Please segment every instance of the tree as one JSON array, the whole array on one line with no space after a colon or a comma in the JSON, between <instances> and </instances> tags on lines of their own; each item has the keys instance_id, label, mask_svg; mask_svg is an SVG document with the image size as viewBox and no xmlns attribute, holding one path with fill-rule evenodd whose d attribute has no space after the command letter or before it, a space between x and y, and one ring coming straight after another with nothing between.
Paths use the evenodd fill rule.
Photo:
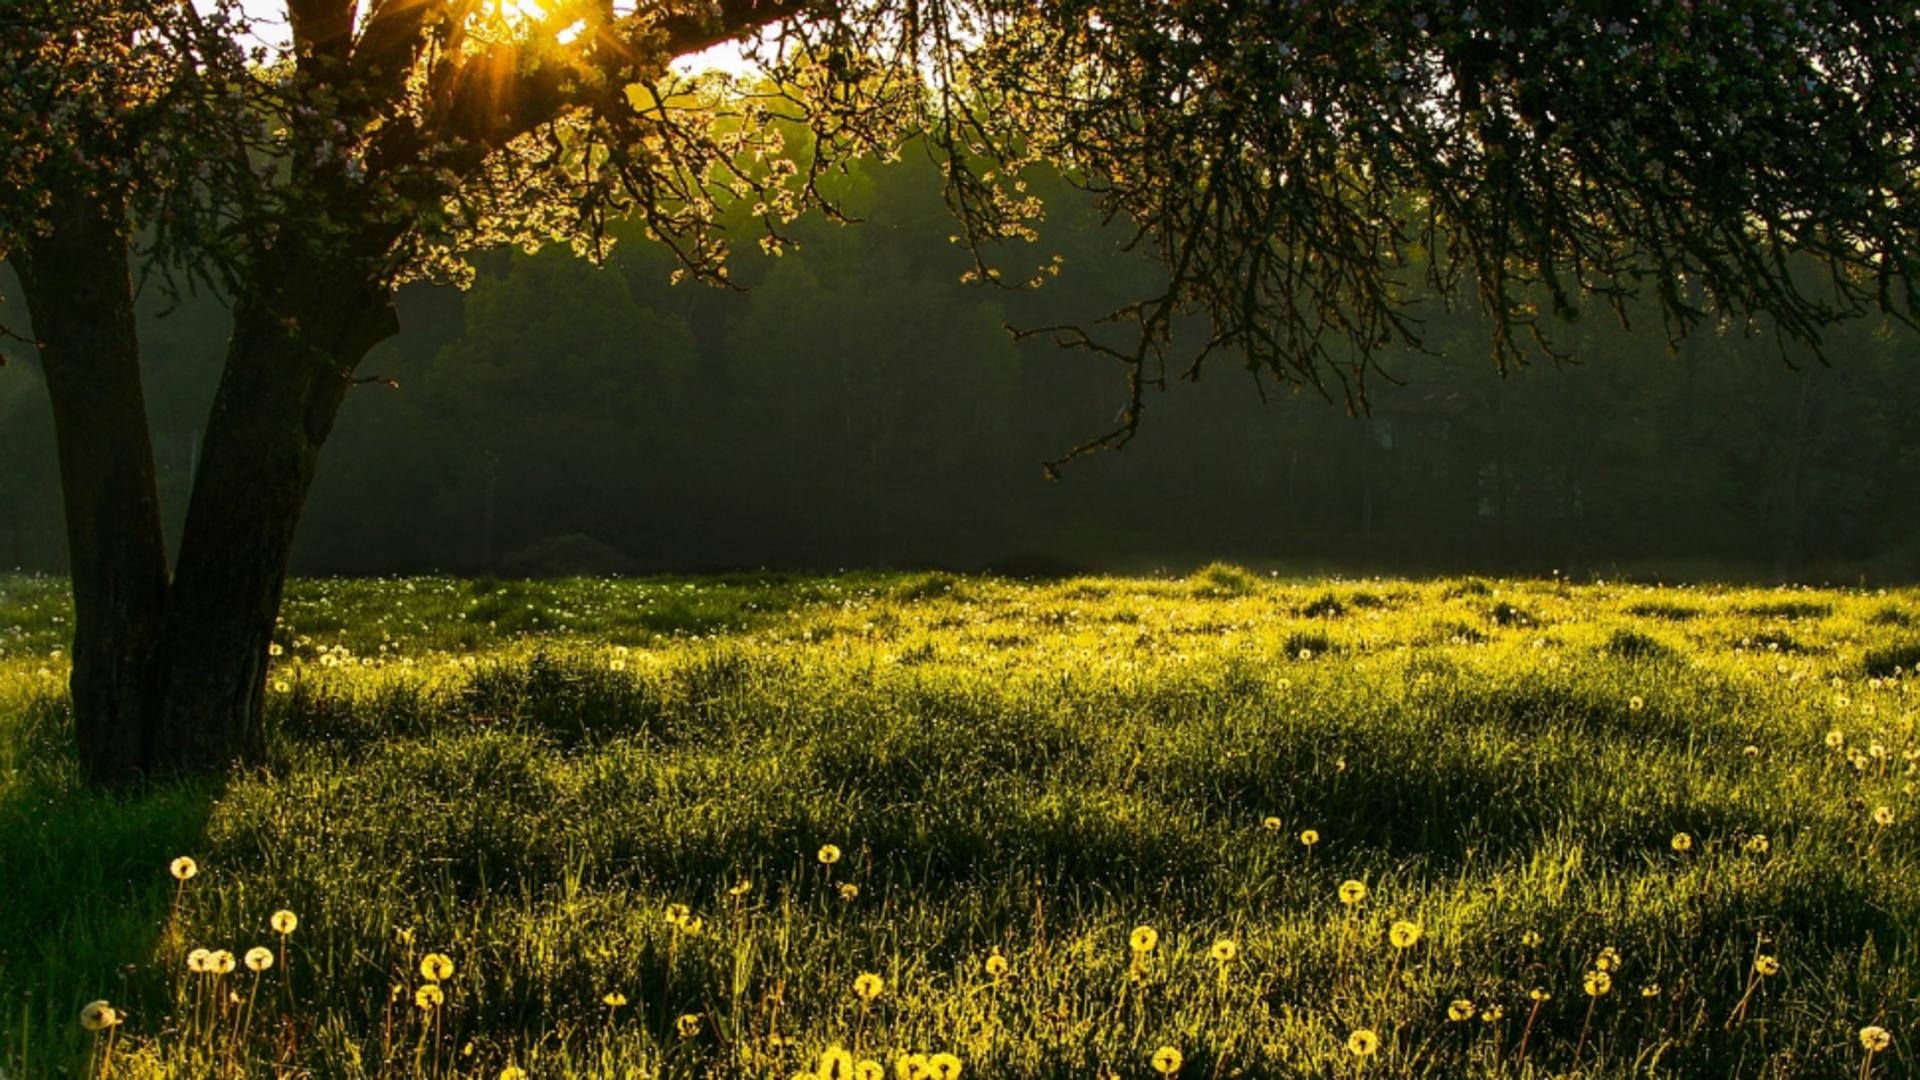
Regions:
<instances>
[{"instance_id":1,"label":"tree","mask_svg":"<svg viewBox=\"0 0 1920 1080\"><path fill-rule=\"evenodd\" d=\"M1888 2L1701 0L1663 5L1395 0L1286 4L1263 0L542 0L288 0L291 51L245 62L243 19L170 2L24 0L5 15L5 75L16 89L0 122L28 152L8 162L0 243L19 266L54 405L77 594L74 709L88 771L108 780L155 769L210 769L261 755L262 674L295 527L322 446L368 349L394 330L392 290L414 277L461 279L464 253L491 244L565 242L588 256L605 253L610 219L631 215L696 278L727 284L725 223L743 210L770 251L803 211L844 217L823 179L849 158L931 152L979 279L1011 289L1052 272L1044 260L1011 274L1000 241L1028 239L1044 206L1027 185L1031 165L1054 164L1132 228L1166 273L1104 326L1048 328L1055 338L1122 361L1130 395L1115 427L1074 452L1124 445L1172 360L1191 378L1223 351L1271 382L1304 382L1362 405L1376 351L1423 341L1410 278L1416 265L1443 296L1468 287L1488 314L1500 365L1556 352L1551 316L1572 317L1582 295L1654 301L1675 336L1710 318L1756 321L1785 340L1817 342L1825 326L1871 309L1912 318L1920 205L1914 191L1920 83L1908 48L1920 14ZM233 330L171 576L161 547L125 277L128 239L140 234L161 263L206 272L233 301ZM672 60L744 39L755 80L675 75Z\"/></svg>"}]
</instances>

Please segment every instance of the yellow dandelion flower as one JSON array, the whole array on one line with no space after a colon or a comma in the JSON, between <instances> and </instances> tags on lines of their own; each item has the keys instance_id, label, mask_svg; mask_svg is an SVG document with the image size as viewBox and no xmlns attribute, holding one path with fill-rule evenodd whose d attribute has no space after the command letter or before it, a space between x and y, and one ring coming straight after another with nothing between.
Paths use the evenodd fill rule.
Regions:
<instances>
[{"instance_id":1,"label":"yellow dandelion flower","mask_svg":"<svg viewBox=\"0 0 1920 1080\"><path fill-rule=\"evenodd\" d=\"M1453 1022L1461 1022L1469 1020L1476 1014L1476 1007L1470 999L1454 999L1448 1006L1448 1019Z\"/></svg>"},{"instance_id":2,"label":"yellow dandelion flower","mask_svg":"<svg viewBox=\"0 0 1920 1080\"><path fill-rule=\"evenodd\" d=\"M603 995L602 1002L610 1008L616 1009L627 1005L628 999L624 993L617 991L612 991Z\"/></svg>"},{"instance_id":3,"label":"yellow dandelion flower","mask_svg":"<svg viewBox=\"0 0 1920 1080\"><path fill-rule=\"evenodd\" d=\"M272 967L275 958L272 951L262 946L256 946L249 949L244 955L243 959L246 966L251 972L260 973Z\"/></svg>"},{"instance_id":4,"label":"yellow dandelion flower","mask_svg":"<svg viewBox=\"0 0 1920 1080\"><path fill-rule=\"evenodd\" d=\"M1750 758L1757 757L1760 753L1760 749L1757 745L1749 744L1743 748L1744 755Z\"/></svg>"},{"instance_id":5,"label":"yellow dandelion flower","mask_svg":"<svg viewBox=\"0 0 1920 1080\"><path fill-rule=\"evenodd\" d=\"M1646 984L1641 987L1640 993L1643 998L1652 998L1660 996L1662 990L1659 983L1655 982Z\"/></svg>"},{"instance_id":6,"label":"yellow dandelion flower","mask_svg":"<svg viewBox=\"0 0 1920 1080\"><path fill-rule=\"evenodd\" d=\"M1592 970L1587 972L1583 981L1584 990L1589 996L1596 997L1603 996L1610 992L1612 985L1612 979L1608 972L1601 970Z\"/></svg>"},{"instance_id":7,"label":"yellow dandelion flower","mask_svg":"<svg viewBox=\"0 0 1920 1080\"><path fill-rule=\"evenodd\" d=\"M1595 966L1599 971L1612 972L1619 967L1621 959L1617 950L1610 946L1602 948L1595 961Z\"/></svg>"},{"instance_id":8,"label":"yellow dandelion flower","mask_svg":"<svg viewBox=\"0 0 1920 1080\"><path fill-rule=\"evenodd\" d=\"M1139 954L1151 953L1157 945L1158 937L1157 931L1150 926L1142 925L1135 928L1131 933L1129 939L1129 946L1132 951Z\"/></svg>"},{"instance_id":9,"label":"yellow dandelion flower","mask_svg":"<svg viewBox=\"0 0 1920 1080\"><path fill-rule=\"evenodd\" d=\"M925 1054L909 1053L895 1060L896 1080L923 1080L929 1070L928 1058Z\"/></svg>"},{"instance_id":10,"label":"yellow dandelion flower","mask_svg":"<svg viewBox=\"0 0 1920 1080\"><path fill-rule=\"evenodd\" d=\"M663 915L664 919L668 924L677 926L686 922L690 915L689 907L682 903L671 903L665 906Z\"/></svg>"},{"instance_id":11,"label":"yellow dandelion flower","mask_svg":"<svg viewBox=\"0 0 1920 1080\"><path fill-rule=\"evenodd\" d=\"M1543 987L1534 987L1529 992L1529 997L1532 1001L1542 1003L1551 1000L1552 996L1551 992Z\"/></svg>"},{"instance_id":12,"label":"yellow dandelion flower","mask_svg":"<svg viewBox=\"0 0 1920 1080\"><path fill-rule=\"evenodd\" d=\"M209 970L208 963L212 955L211 951L204 948L196 948L187 953L186 964L189 971L197 973L204 973Z\"/></svg>"},{"instance_id":13,"label":"yellow dandelion flower","mask_svg":"<svg viewBox=\"0 0 1920 1080\"><path fill-rule=\"evenodd\" d=\"M196 861L190 857L182 856L173 860L169 866L169 872L176 880L184 882L195 876L198 872L198 867Z\"/></svg>"},{"instance_id":14,"label":"yellow dandelion flower","mask_svg":"<svg viewBox=\"0 0 1920 1080\"><path fill-rule=\"evenodd\" d=\"M879 996L884 990L884 980L877 973L861 973L853 982L853 993L863 1001L870 1001Z\"/></svg>"},{"instance_id":15,"label":"yellow dandelion flower","mask_svg":"<svg viewBox=\"0 0 1920 1080\"><path fill-rule=\"evenodd\" d=\"M78 1022L84 1030L97 1032L111 1027L119 1023L121 1019L119 1012L111 1006L109 1002L104 1000L98 1000L87 1003L79 1012Z\"/></svg>"},{"instance_id":16,"label":"yellow dandelion flower","mask_svg":"<svg viewBox=\"0 0 1920 1080\"><path fill-rule=\"evenodd\" d=\"M1884 827L1890 826L1894 820L1894 814L1892 808L1887 805L1880 805L1872 812L1872 819L1877 826Z\"/></svg>"},{"instance_id":17,"label":"yellow dandelion flower","mask_svg":"<svg viewBox=\"0 0 1920 1080\"><path fill-rule=\"evenodd\" d=\"M444 992L438 984L430 982L419 987L414 996L415 1003L418 1008L429 1011L439 1008L444 1002L445 998Z\"/></svg>"},{"instance_id":18,"label":"yellow dandelion flower","mask_svg":"<svg viewBox=\"0 0 1920 1080\"><path fill-rule=\"evenodd\" d=\"M957 1080L962 1071L962 1061L952 1053L941 1052L930 1055L927 1060L926 1075L934 1080Z\"/></svg>"},{"instance_id":19,"label":"yellow dandelion flower","mask_svg":"<svg viewBox=\"0 0 1920 1080\"><path fill-rule=\"evenodd\" d=\"M1299 839L1302 844L1310 848L1320 841L1320 834L1315 829L1305 829L1299 835Z\"/></svg>"},{"instance_id":20,"label":"yellow dandelion flower","mask_svg":"<svg viewBox=\"0 0 1920 1080\"><path fill-rule=\"evenodd\" d=\"M1641 711L1645 705L1644 699L1638 695L1633 695L1629 700L1629 707L1631 711Z\"/></svg>"},{"instance_id":21,"label":"yellow dandelion flower","mask_svg":"<svg viewBox=\"0 0 1920 1080\"><path fill-rule=\"evenodd\" d=\"M838 886L838 891L841 898L846 901L850 901L856 899L859 894L859 890L858 886L850 882L843 883Z\"/></svg>"},{"instance_id":22,"label":"yellow dandelion flower","mask_svg":"<svg viewBox=\"0 0 1920 1080\"><path fill-rule=\"evenodd\" d=\"M1687 832L1678 832L1673 835L1670 842L1673 851L1683 853L1691 850L1693 843L1693 838Z\"/></svg>"},{"instance_id":23,"label":"yellow dandelion flower","mask_svg":"<svg viewBox=\"0 0 1920 1080\"><path fill-rule=\"evenodd\" d=\"M1753 854L1766 854L1770 849L1769 839L1763 834L1759 834L1752 837L1745 845L1746 851Z\"/></svg>"},{"instance_id":24,"label":"yellow dandelion flower","mask_svg":"<svg viewBox=\"0 0 1920 1080\"><path fill-rule=\"evenodd\" d=\"M1496 1004L1489 1007L1481 1013L1480 1017L1483 1022L1491 1023L1496 1022L1504 1018L1504 1010L1503 1006Z\"/></svg>"},{"instance_id":25,"label":"yellow dandelion flower","mask_svg":"<svg viewBox=\"0 0 1920 1080\"><path fill-rule=\"evenodd\" d=\"M704 931L704 918L697 916L690 916L678 925L679 932L691 937L698 937Z\"/></svg>"},{"instance_id":26,"label":"yellow dandelion flower","mask_svg":"<svg viewBox=\"0 0 1920 1080\"><path fill-rule=\"evenodd\" d=\"M276 693L284 694L290 692L291 686L289 682L283 679L278 679L273 682L273 688Z\"/></svg>"},{"instance_id":27,"label":"yellow dandelion flower","mask_svg":"<svg viewBox=\"0 0 1920 1080\"><path fill-rule=\"evenodd\" d=\"M497 1076L496 1080L527 1080L527 1072L516 1065L509 1064L501 1069Z\"/></svg>"},{"instance_id":28,"label":"yellow dandelion flower","mask_svg":"<svg viewBox=\"0 0 1920 1080\"><path fill-rule=\"evenodd\" d=\"M1283 827L1282 819L1276 816L1266 816L1262 823L1262 827L1268 831L1273 832L1279 832Z\"/></svg>"},{"instance_id":29,"label":"yellow dandelion flower","mask_svg":"<svg viewBox=\"0 0 1920 1080\"><path fill-rule=\"evenodd\" d=\"M835 844L825 844L818 850L817 857L820 863L831 866L841 859L841 851Z\"/></svg>"},{"instance_id":30,"label":"yellow dandelion flower","mask_svg":"<svg viewBox=\"0 0 1920 1080\"><path fill-rule=\"evenodd\" d=\"M1892 1039L1890 1033L1883 1027L1876 1025L1869 1025L1861 1028L1858 1034L1859 1040L1864 1049L1870 1054L1886 1050L1890 1047Z\"/></svg>"},{"instance_id":31,"label":"yellow dandelion flower","mask_svg":"<svg viewBox=\"0 0 1920 1080\"><path fill-rule=\"evenodd\" d=\"M289 935L294 932L300 922L298 916L291 910L282 909L273 913L270 919L270 927L277 933L283 936Z\"/></svg>"},{"instance_id":32,"label":"yellow dandelion flower","mask_svg":"<svg viewBox=\"0 0 1920 1080\"><path fill-rule=\"evenodd\" d=\"M1237 955L1237 944L1231 939L1222 938L1213 943L1209 951L1210 958L1219 963L1227 963L1235 959Z\"/></svg>"},{"instance_id":33,"label":"yellow dandelion flower","mask_svg":"<svg viewBox=\"0 0 1920 1080\"><path fill-rule=\"evenodd\" d=\"M856 1063L853 1074L854 1080L884 1080L885 1071L878 1061L870 1060L863 1060Z\"/></svg>"},{"instance_id":34,"label":"yellow dandelion flower","mask_svg":"<svg viewBox=\"0 0 1920 1080\"><path fill-rule=\"evenodd\" d=\"M1402 949L1410 948L1418 942L1422 935L1422 928L1417 922L1406 920L1395 921L1389 932L1389 940L1394 947Z\"/></svg>"},{"instance_id":35,"label":"yellow dandelion flower","mask_svg":"<svg viewBox=\"0 0 1920 1080\"><path fill-rule=\"evenodd\" d=\"M822 1080L852 1080L855 1059L851 1053L839 1045L833 1045L823 1052L815 1069L815 1075Z\"/></svg>"},{"instance_id":36,"label":"yellow dandelion flower","mask_svg":"<svg viewBox=\"0 0 1920 1080\"><path fill-rule=\"evenodd\" d=\"M1842 731L1838 729L1834 729L1829 731L1825 737L1825 743L1829 748L1837 750L1843 747L1845 743L1845 737Z\"/></svg>"},{"instance_id":37,"label":"yellow dandelion flower","mask_svg":"<svg viewBox=\"0 0 1920 1080\"><path fill-rule=\"evenodd\" d=\"M1373 1055L1378 1049L1380 1040L1376 1033L1370 1029L1362 1028L1352 1032L1347 1041L1347 1047L1352 1054L1359 1057L1367 1057Z\"/></svg>"},{"instance_id":38,"label":"yellow dandelion flower","mask_svg":"<svg viewBox=\"0 0 1920 1080\"><path fill-rule=\"evenodd\" d=\"M1536 931L1528 930L1521 935L1521 942L1524 947L1531 948L1535 948L1541 945L1543 941L1543 936Z\"/></svg>"},{"instance_id":39,"label":"yellow dandelion flower","mask_svg":"<svg viewBox=\"0 0 1920 1080\"><path fill-rule=\"evenodd\" d=\"M996 950L984 960L984 969L989 976L997 979L1007 974L1010 965L1007 959Z\"/></svg>"},{"instance_id":40,"label":"yellow dandelion flower","mask_svg":"<svg viewBox=\"0 0 1920 1080\"><path fill-rule=\"evenodd\" d=\"M683 1014L676 1019L676 1029L681 1038L692 1038L700 1033L702 1025L701 1018L695 1014Z\"/></svg>"},{"instance_id":41,"label":"yellow dandelion flower","mask_svg":"<svg viewBox=\"0 0 1920 1080\"><path fill-rule=\"evenodd\" d=\"M1350 879L1339 885L1338 894L1341 903L1348 906L1356 905L1364 901L1368 894L1368 888L1365 883L1355 879Z\"/></svg>"},{"instance_id":42,"label":"yellow dandelion flower","mask_svg":"<svg viewBox=\"0 0 1920 1080\"><path fill-rule=\"evenodd\" d=\"M1753 964L1754 973L1763 977L1770 977L1778 974L1780 970L1780 965L1777 957L1769 954L1760 954L1755 957Z\"/></svg>"},{"instance_id":43,"label":"yellow dandelion flower","mask_svg":"<svg viewBox=\"0 0 1920 1080\"><path fill-rule=\"evenodd\" d=\"M1162 1046L1151 1056L1151 1063L1154 1069L1164 1075L1170 1076L1176 1074L1184 1064L1184 1057L1178 1049L1171 1046Z\"/></svg>"},{"instance_id":44,"label":"yellow dandelion flower","mask_svg":"<svg viewBox=\"0 0 1920 1080\"><path fill-rule=\"evenodd\" d=\"M450 978L454 970L454 964L450 957L442 953L427 953L421 960L419 970L422 976L433 982L440 982Z\"/></svg>"},{"instance_id":45,"label":"yellow dandelion flower","mask_svg":"<svg viewBox=\"0 0 1920 1080\"><path fill-rule=\"evenodd\" d=\"M750 892L753 886L751 881L747 879L743 879L727 890L730 895L736 897L743 896Z\"/></svg>"}]
</instances>

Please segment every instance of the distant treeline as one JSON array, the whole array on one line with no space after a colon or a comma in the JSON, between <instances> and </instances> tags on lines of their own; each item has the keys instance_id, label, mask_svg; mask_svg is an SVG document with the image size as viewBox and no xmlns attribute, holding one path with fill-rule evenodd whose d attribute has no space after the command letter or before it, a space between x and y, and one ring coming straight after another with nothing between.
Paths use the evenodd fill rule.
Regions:
<instances>
[{"instance_id":1,"label":"distant treeline","mask_svg":"<svg viewBox=\"0 0 1920 1080\"><path fill-rule=\"evenodd\" d=\"M1628 332L1599 310L1560 334L1581 362L1496 375L1471 312L1428 311L1425 354L1389 356L1362 421L1313 390L1261 389L1229 356L1212 359L1200 382L1149 395L1142 433L1123 453L1091 455L1046 482L1039 463L1112 426L1125 392L1113 361L1009 335L1004 327L1090 320L1153 281L1150 265L1122 250L1126 235L1062 189L1039 246L1009 252L1007 281L1060 252L1065 272L1036 292L967 286L932 166L912 159L847 177L863 225L795 224L800 250L775 259L743 241L732 268L743 293L670 283L667 255L635 238L598 269L564 251L487 256L471 291L418 287L402 294L403 335L381 347L360 372L397 382L357 387L329 444L295 555L299 573L360 573L424 570L520 573L925 566L1029 572L1188 566L1216 558L1298 569L1417 572L1454 570L1908 579L1920 574L1920 346L1912 334L1860 321L1831 339L1829 368L1802 356L1791 369L1769 341L1702 329L1674 356L1653 324ZM225 336L225 310L206 297L169 305L152 289L145 370L167 510L178 525ZM31 350L8 344L0 393L0 565L59 570L64 549L48 407Z\"/></svg>"}]
</instances>

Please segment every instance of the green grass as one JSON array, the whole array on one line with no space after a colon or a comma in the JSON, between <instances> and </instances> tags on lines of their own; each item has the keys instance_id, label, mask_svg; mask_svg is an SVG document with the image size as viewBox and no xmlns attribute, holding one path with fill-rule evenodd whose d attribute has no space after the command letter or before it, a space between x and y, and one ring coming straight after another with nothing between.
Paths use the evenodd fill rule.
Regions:
<instances>
[{"instance_id":1,"label":"green grass","mask_svg":"<svg viewBox=\"0 0 1920 1080\"><path fill-rule=\"evenodd\" d=\"M1180 1077L1846 1077L1862 1070L1861 1026L1893 1032L1873 1076L1911 1076L1920 1006L1920 878L1911 693L1920 593L1587 586L1515 581L1279 581L1216 565L1189 579L1083 579L1040 585L944 575L530 583L433 579L299 583L287 603L270 696L271 764L224 780L101 795L75 783L63 699L64 581L0 577L0 1057L10 1076L81 1075L99 1048L73 1018L96 997L126 1010L112 1046L113 1075L485 1076L794 1076L836 1043L893 1071L902 1052L951 1052L977 1077L1149 1077L1158 1047L1180 1050ZM187 950L280 946L267 921L281 907L301 916L281 962L261 976L187 973ZM438 1013L413 1007L428 951L454 959ZM1619 951L1609 995L1590 999L1582 984L1606 947ZM1154 952L1136 959L1127 937L1140 924L1159 931ZM1356 1029L1378 1033L1380 1050L1364 1060L1346 1048ZM202 871L178 888L166 866L190 854ZM1396 920L1422 927L1411 949L1388 944ZM663 916L674 903L704 921L691 935ZM864 1005L851 989L869 971L886 989ZM1351 878L1370 890L1353 908L1337 892ZM1778 957L1778 975L1753 976L1755 955ZM1221 938L1238 946L1224 966L1208 955Z\"/></svg>"}]
</instances>

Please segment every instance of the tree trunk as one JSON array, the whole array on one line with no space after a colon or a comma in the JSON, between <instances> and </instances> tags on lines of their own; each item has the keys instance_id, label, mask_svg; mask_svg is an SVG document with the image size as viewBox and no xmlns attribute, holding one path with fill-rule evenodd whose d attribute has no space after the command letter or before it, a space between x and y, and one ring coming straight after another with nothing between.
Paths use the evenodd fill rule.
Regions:
<instances>
[{"instance_id":1,"label":"tree trunk","mask_svg":"<svg viewBox=\"0 0 1920 1080\"><path fill-rule=\"evenodd\" d=\"M156 767L186 771L208 771L260 760L264 749L262 721L268 648L280 604L295 530L321 448L352 380L352 371L372 346L398 330L388 293L365 286L365 275L322 259L289 259L279 281L236 305L228 358L207 425L182 538L160 654L161 704L152 756Z\"/></svg>"},{"instance_id":2,"label":"tree trunk","mask_svg":"<svg viewBox=\"0 0 1920 1080\"><path fill-rule=\"evenodd\" d=\"M54 415L74 601L70 696L82 769L96 782L123 783L138 777L147 766L152 664L168 590L166 560L153 457L141 379L127 244L118 207L84 197L56 198L51 232L31 239L14 256L39 348Z\"/></svg>"}]
</instances>

